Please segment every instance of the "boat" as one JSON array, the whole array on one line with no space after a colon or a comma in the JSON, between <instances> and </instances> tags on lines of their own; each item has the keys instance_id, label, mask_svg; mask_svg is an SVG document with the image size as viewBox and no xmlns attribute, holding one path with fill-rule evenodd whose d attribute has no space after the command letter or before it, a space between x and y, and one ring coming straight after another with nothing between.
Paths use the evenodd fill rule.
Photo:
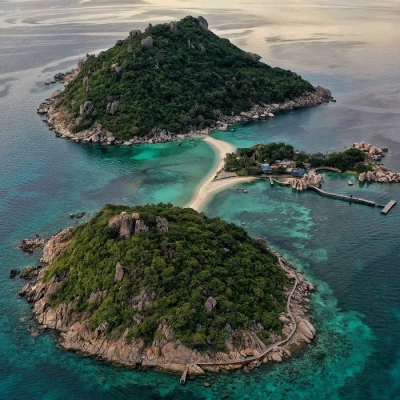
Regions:
<instances>
[{"instance_id":1,"label":"boat","mask_svg":"<svg viewBox=\"0 0 400 400\"><path fill-rule=\"evenodd\" d=\"M353 183L350 179L348 182L348 185L353 185Z\"/></svg>"}]
</instances>

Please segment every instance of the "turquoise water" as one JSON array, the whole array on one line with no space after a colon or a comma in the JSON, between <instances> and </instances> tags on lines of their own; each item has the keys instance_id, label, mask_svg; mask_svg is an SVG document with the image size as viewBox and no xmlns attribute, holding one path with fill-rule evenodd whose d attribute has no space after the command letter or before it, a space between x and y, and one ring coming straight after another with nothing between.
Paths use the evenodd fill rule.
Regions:
<instances>
[{"instance_id":1,"label":"turquoise water","mask_svg":"<svg viewBox=\"0 0 400 400\"><path fill-rule=\"evenodd\" d=\"M135 371L112 366L59 349L54 332L32 337L29 332L31 307L16 295L23 282L8 279L8 270L37 264L38 254L24 255L17 248L18 241L36 233L47 236L71 224L69 213L87 211L87 219L105 203L142 204L161 201L183 206L189 202L196 188L217 162L214 151L204 142L120 148L80 145L53 137L35 111L37 105L60 85L44 86L57 71L70 69L81 55L109 47L133 28L143 28L150 22L165 21L200 12L198 3L172 1L167 7L161 0L121 2L102 0L83 2L0 1L0 138L0 399L219 399L226 394L232 399L400 399L400 280L397 275L400 264L399 236L400 212L397 205L387 216L380 215L379 210L320 197L314 192L294 193L289 189L258 182L248 187L248 195L229 189L215 196L204 211L244 226L252 236L260 236L294 263L304 275L319 286L312 298L313 314L318 333L315 343L288 362L278 365L267 365L247 375L240 371L225 375L210 375L211 388L205 388L201 377L181 388L177 376L151 371ZM388 0L379 8L371 1L355 2L352 7L341 7L328 0L321 6L306 1L260 4L221 0L217 8L211 0L201 3L201 13L208 18L213 30L249 51L259 52L267 62L297 71L313 82L331 88L338 103L278 114L274 119L234 127L234 132L219 132L214 135L242 148L259 142L284 141L306 151L336 151L363 140L390 148L384 163L400 171L400 109L398 37L400 25L398 3ZM400 185L356 184L350 188L347 184L349 177L326 173L324 190L363 197L383 203L393 199L400 200Z\"/></svg>"}]
</instances>

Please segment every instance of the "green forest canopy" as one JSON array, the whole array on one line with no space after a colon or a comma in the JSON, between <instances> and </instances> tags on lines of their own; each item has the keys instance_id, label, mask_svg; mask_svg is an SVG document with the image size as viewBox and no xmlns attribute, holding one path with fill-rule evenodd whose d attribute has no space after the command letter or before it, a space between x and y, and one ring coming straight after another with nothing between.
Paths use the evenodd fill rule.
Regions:
<instances>
[{"instance_id":1,"label":"green forest canopy","mask_svg":"<svg viewBox=\"0 0 400 400\"><path fill-rule=\"evenodd\" d=\"M191 209L176 208L171 205L160 204L132 207L107 205L92 219L74 230L72 242L45 275L47 281L56 276L64 281L51 299L52 306L73 302L75 311L82 312L89 316L91 330L105 322L109 324L109 334L118 337L128 328L130 338L145 338L149 343L161 333L156 332L159 324L166 317L177 338L189 347L206 350L211 340L211 348L223 350L227 323L234 329L248 329L254 321L262 324L265 330L259 337L266 341L270 328L279 334L282 327L278 319L279 313L285 310L284 286L288 282L274 255L269 252L265 245L254 240L241 228L217 218L210 218ZM142 232L126 240L117 240L116 232L108 227L109 220L123 211L139 214L149 228L149 232ZM139 324L132 321L137 312L130 304L130 299L140 293L142 289L155 295L152 304L143 311L143 321ZM166 218L169 224L169 231L165 234L156 228L156 216ZM101 291L108 291L100 304L88 302L90 295ZM114 278L117 263L121 263L125 269L123 280L117 283ZM210 313L206 311L205 302L210 295L217 300L216 308Z\"/></svg>"},{"instance_id":2,"label":"green forest canopy","mask_svg":"<svg viewBox=\"0 0 400 400\"><path fill-rule=\"evenodd\" d=\"M236 114L248 110L255 104L282 102L286 99L292 99L308 91L314 91L313 86L293 72L269 66L256 60L251 56L230 43L228 39L220 38L210 31L202 28L196 18L186 17L177 23L177 31L173 32L168 24L162 24L152 27L150 31L124 40L119 40L115 46L97 56L90 56L76 79L71 82L61 96L61 106L70 113L71 119L79 117L80 106L87 101L92 101L95 111L83 115L83 121L73 129L77 131L89 128L95 122L101 123L103 128L114 133L117 139L127 139L136 135L141 137L155 127L175 132L186 131L192 126L199 128L212 125L217 118L215 110L219 110L226 115ZM107 105L115 100L119 101L118 111L113 115L106 115ZM141 45L141 41L151 35L154 45L151 49ZM118 70L111 68L114 64L118 64Z\"/></svg>"},{"instance_id":3,"label":"green forest canopy","mask_svg":"<svg viewBox=\"0 0 400 400\"><path fill-rule=\"evenodd\" d=\"M247 176L250 175L258 175L262 174L259 164L272 164L279 160L294 160L297 167L303 167L304 163L308 162L312 168L323 167L321 166L338 168L342 171L350 170L354 170L358 173L364 172L372 167L364 164L365 155L363 151L355 148L350 148L342 152L335 152L328 154L317 153L312 155L301 152L295 151L293 146L283 143L277 143L273 142L264 145L260 143L249 148L239 148L233 153L226 155L224 169L228 171L234 171L239 175Z\"/></svg>"}]
</instances>

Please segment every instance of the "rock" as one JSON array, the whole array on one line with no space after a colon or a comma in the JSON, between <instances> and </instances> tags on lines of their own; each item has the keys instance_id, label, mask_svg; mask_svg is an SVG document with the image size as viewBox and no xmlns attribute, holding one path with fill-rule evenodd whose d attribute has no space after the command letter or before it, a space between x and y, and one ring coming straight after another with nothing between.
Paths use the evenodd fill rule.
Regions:
<instances>
[{"instance_id":1,"label":"rock","mask_svg":"<svg viewBox=\"0 0 400 400\"><path fill-rule=\"evenodd\" d=\"M114 71L117 76L121 76L123 71L122 68L119 67L118 64L112 64L111 66L111 70Z\"/></svg>"},{"instance_id":2,"label":"rock","mask_svg":"<svg viewBox=\"0 0 400 400\"><path fill-rule=\"evenodd\" d=\"M133 217L126 213L127 212L122 212L121 214L114 217L110 219L108 226L112 229L118 232L118 237L123 240L131 238L134 234L135 230Z\"/></svg>"},{"instance_id":3,"label":"rock","mask_svg":"<svg viewBox=\"0 0 400 400\"><path fill-rule=\"evenodd\" d=\"M117 100L108 103L106 109L106 114L109 115L114 116L117 111L120 104L121 103Z\"/></svg>"},{"instance_id":4,"label":"rock","mask_svg":"<svg viewBox=\"0 0 400 400\"><path fill-rule=\"evenodd\" d=\"M142 32L139 30L133 30L129 32L129 36L131 37L135 37L140 36Z\"/></svg>"},{"instance_id":5,"label":"rock","mask_svg":"<svg viewBox=\"0 0 400 400\"><path fill-rule=\"evenodd\" d=\"M201 44L199 44L199 49L201 53L205 53L206 51L205 47Z\"/></svg>"},{"instance_id":6,"label":"rock","mask_svg":"<svg viewBox=\"0 0 400 400\"><path fill-rule=\"evenodd\" d=\"M279 320L285 324L286 325L290 324L291 322L288 318L284 316L280 316L279 319Z\"/></svg>"},{"instance_id":7,"label":"rock","mask_svg":"<svg viewBox=\"0 0 400 400\"><path fill-rule=\"evenodd\" d=\"M9 279L13 279L20 274L20 271L16 269L11 269L9 273Z\"/></svg>"},{"instance_id":8,"label":"rock","mask_svg":"<svg viewBox=\"0 0 400 400\"><path fill-rule=\"evenodd\" d=\"M63 80L65 76L65 74L61 72L58 73L54 75L54 80L59 81L63 81Z\"/></svg>"},{"instance_id":9,"label":"rock","mask_svg":"<svg viewBox=\"0 0 400 400\"><path fill-rule=\"evenodd\" d=\"M358 178L360 182L364 182L366 179L366 172L365 174L364 172L360 174Z\"/></svg>"},{"instance_id":10,"label":"rock","mask_svg":"<svg viewBox=\"0 0 400 400\"><path fill-rule=\"evenodd\" d=\"M163 218L159 216L156 217L156 222L157 230L164 233L168 233L168 223L167 219Z\"/></svg>"},{"instance_id":11,"label":"rock","mask_svg":"<svg viewBox=\"0 0 400 400\"><path fill-rule=\"evenodd\" d=\"M204 388L205 387L210 387L211 385L212 384L206 381L203 383Z\"/></svg>"},{"instance_id":12,"label":"rock","mask_svg":"<svg viewBox=\"0 0 400 400\"><path fill-rule=\"evenodd\" d=\"M197 19L201 28L207 31L208 29L208 23L206 19L201 16L200 15Z\"/></svg>"},{"instance_id":13,"label":"rock","mask_svg":"<svg viewBox=\"0 0 400 400\"><path fill-rule=\"evenodd\" d=\"M214 310L217 304L217 302L214 298L210 296L204 304L207 311L208 312L210 313L211 312Z\"/></svg>"},{"instance_id":14,"label":"rock","mask_svg":"<svg viewBox=\"0 0 400 400\"><path fill-rule=\"evenodd\" d=\"M32 253L35 249L39 248L43 248L46 242L45 239L41 239L38 238L34 239L23 239L19 245L19 247L23 252Z\"/></svg>"},{"instance_id":15,"label":"rock","mask_svg":"<svg viewBox=\"0 0 400 400\"><path fill-rule=\"evenodd\" d=\"M96 109L91 101L85 101L80 107L80 115L84 115L84 114L93 112Z\"/></svg>"},{"instance_id":16,"label":"rock","mask_svg":"<svg viewBox=\"0 0 400 400\"><path fill-rule=\"evenodd\" d=\"M59 96L62 92L61 90L58 90L54 91L51 95L51 99L54 99Z\"/></svg>"},{"instance_id":17,"label":"rock","mask_svg":"<svg viewBox=\"0 0 400 400\"><path fill-rule=\"evenodd\" d=\"M254 356L254 350L251 348L247 348L244 350L246 357L250 357Z\"/></svg>"},{"instance_id":18,"label":"rock","mask_svg":"<svg viewBox=\"0 0 400 400\"><path fill-rule=\"evenodd\" d=\"M153 26L150 22L148 26L145 30L145 33L149 33L153 28Z\"/></svg>"},{"instance_id":19,"label":"rock","mask_svg":"<svg viewBox=\"0 0 400 400\"><path fill-rule=\"evenodd\" d=\"M314 335L307 323L306 324L307 320L304 320L302 318L298 324L298 328L302 334L310 340L314 339Z\"/></svg>"},{"instance_id":20,"label":"rock","mask_svg":"<svg viewBox=\"0 0 400 400\"><path fill-rule=\"evenodd\" d=\"M148 37L144 39L141 41L141 45L144 47L146 47L150 49L153 48L154 44L153 39L151 36L148 36Z\"/></svg>"},{"instance_id":21,"label":"rock","mask_svg":"<svg viewBox=\"0 0 400 400\"><path fill-rule=\"evenodd\" d=\"M26 280L30 280L37 277L39 273L39 269L38 267L28 266L22 270L20 277Z\"/></svg>"},{"instance_id":22,"label":"rock","mask_svg":"<svg viewBox=\"0 0 400 400\"><path fill-rule=\"evenodd\" d=\"M250 56L250 57L256 61L259 61L262 57L259 55L255 53L249 52L245 53Z\"/></svg>"},{"instance_id":23,"label":"rock","mask_svg":"<svg viewBox=\"0 0 400 400\"><path fill-rule=\"evenodd\" d=\"M280 354L277 352L273 352L275 353L272 353L271 357L272 361L277 362L275 363L280 363L282 362L282 358Z\"/></svg>"},{"instance_id":24,"label":"rock","mask_svg":"<svg viewBox=\"0 0 400 400\"><path fill-rule=\"evenodd\" d=\"M178 29L176 22L172 21L169 24L169 25L171 32L175 33L176 31L177 33Z\"/></svg>"},{"instance_id":25,"label":"rock","mask_svg":"<svg viewBox=\"0 0 400 400\"><path fill-rule=\"evenodd\" d=\"M96 303L98 304L101 303L102 299L107 295L107 291L105 290L103 291L99 291L95 293L91 293L91 294L89 297L88 302L89 304Z\"/></svg>"},{"instance_id":26,"label":"rock","mask_svg":"<svg viewBox=\"0 0 400 400\"><path fill-rule=\"evenodd\" d=\"M115 277L114 278L116 282L121 282L123 278L124 274L124 267L118 262L116 265Z\"/></svg>"}]
</instances>

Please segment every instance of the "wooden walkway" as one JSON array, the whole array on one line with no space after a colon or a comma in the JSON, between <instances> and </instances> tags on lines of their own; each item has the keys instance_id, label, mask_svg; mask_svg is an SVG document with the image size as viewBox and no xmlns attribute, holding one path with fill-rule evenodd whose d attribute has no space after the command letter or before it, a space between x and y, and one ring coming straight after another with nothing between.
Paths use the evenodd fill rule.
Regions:
<instances>
[{"instance_id":1,"label":"wooden walkway","mask_svg":"<svg viewBox=\"0 0 400 400\"><path fill-rule=\"evenodd\" d=\"M386 215L397 202L398 201L392 200L381 210L381 214L385 214Z\"/></svg>"},{"instance_id":2,"label":"wooden walkway","mask_svg":"<svg viewBox=\"0 0 400 400\"><path fill-rule=\"evenodd\" d=\"M322 171L324 170L334 172L341 172L341 170L336 168L330 167L319 167L315 168L316 173L318 171Z\"/></svg>"},{"instance_id":3,"label":"wooden walkway","mask_svg":"<svg viewBox=\"0 0 400 400\"><path fill-rule=\"evenodd\" d=\"M326 192L314 186L310 186L309 189L316 191L319 194L325 197L327 197L344 201L351 203L363 204L369 206L374 207L378 204L376 202L368 200L355 197L342 195Z\"/></svg>"}]
</instances>

